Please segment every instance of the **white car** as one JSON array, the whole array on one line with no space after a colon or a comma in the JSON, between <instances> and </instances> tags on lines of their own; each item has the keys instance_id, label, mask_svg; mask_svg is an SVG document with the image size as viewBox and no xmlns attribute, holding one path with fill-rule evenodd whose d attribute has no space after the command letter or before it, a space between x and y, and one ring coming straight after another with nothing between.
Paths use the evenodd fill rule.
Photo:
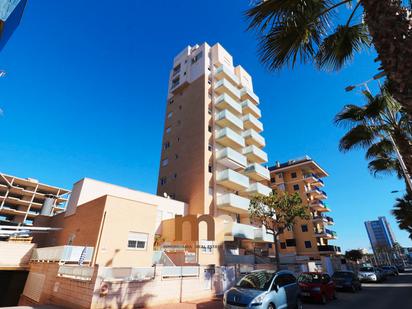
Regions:
<instances>
[{"instance_id":1,"label":"white car","mask_svg":"<svg viewBox=\"0 0 412 309\"><path fill-rule=\"evenodd\" d=\"M382 275L380 271L376 268L371 266L366 266L368 267L361 267L358 272L358 276L360 281L363 282L379 282L383 280Z\"/></svg>"}]
</instances>

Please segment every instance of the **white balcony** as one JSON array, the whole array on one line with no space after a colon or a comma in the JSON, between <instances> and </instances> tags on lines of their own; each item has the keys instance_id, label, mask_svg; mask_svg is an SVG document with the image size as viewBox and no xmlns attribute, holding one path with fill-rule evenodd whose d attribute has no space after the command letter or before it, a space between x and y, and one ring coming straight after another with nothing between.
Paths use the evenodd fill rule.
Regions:
<instances>
[{"instance_id":1,"label":"white balcony","mask_svg":"<svg viewBox=\"0 0 412 309\"><path fill-rule=\"evenodd\" d=\"M228 94L230 96L235 100L239 100L240 98L240 90L234 86L231 82L225 79L222 79L215 83L214 88L215 92L220 95L224 93Z\"/></svg>"},{"instance_id":2,"label":"white balcony","mask_svg":"<svg viewBox=\"0 0 412 309\"><path fill-rule=\"evenodd\" d=\"M222 94L215 99L215 105L219 110L223 110L226 109L233 113L235 115L239 116L242 112L242 108L240 104L227 94Z\"/></svg>"},{"instance_id":3,"label":"white balcony","mask_svg":"<svg viewBox=\"0 0 412 309\"><path fill-rule=\"evenodd\" d=\"M224 128L219 130L216 134L216 141L220 144L224 146L229 147L236 149L241 148L245 146L245 142L243 137L231 129L229 128Z\"/></svg>"},{"instance_id":4,"label":"white balcony","mask_svg":"<svg viewBox=\"0 0 412 309\"><path fill-rule=\"evenodd\" d=\"M259 98L255 93L254 95L253 91L245 87L241 89L241 99L244 100L249 100L255 104L259 104Z\"/></svg>"},{"instance_id":5,"label":"white balcony","mask_svg":"<svg viewBox=\"0 0 412 309\"><path fill-rule=\"evenodd\" d=\"M241 168L245 168L246 164L247 166L247 161L246 157L229 147L226 147L226 148L219 150L216 155L216 159L217 159L219 163L227 167L235 170Z\"/></svg>"},{"instance_id":6,"label":"white balcony","mask_svg":"<svg viewBox=\"0 0 412 309\"><path fill-rule=\"evenodd\" d=\"M218 184L224 186L229 189L236 190L234 191L239 191L247 189L249 186L249 178L241 174L230 169L226 169L217 173L216 179Z\"/></svg>"},{"instance_id":7,"label":"white balcony","mask_svg":"<svg viewBox=\"0 0 412 309\"><path fill-rule=\"evenodd\" d=\"M273 235L266 232L265 228L261 227L263 228L255 228L254 233L254 241L257 242L266 242L273 243L274 240Z\"/></svg>"},{"instance_id":8,"label":"white balcony","mask_svg":"<svg viewBox=\"0 0 412 309\"><path fill-rule=\"evenodd\" d=\"M226 193L228 194L224 194L217 197L217 207L220 209L232 212L239 214L247 214L248 212L250 201L249 199L230 193Z\"/></svg>"},{"instance_id":9,"label":"white balcony","mask_svg":"<svg viewBox=\"0 0 412 309\"><path fill-rule=\"evenodd\" d=\"M257 118L250 114L248 114L244 116L243 115L242 119L244 123L244 127L247 129L252 129L256 131L257 132L262 132L263 130L263 124Z\"/></svg>"},{"instance_id":10,"label":"white balcony","mask_svg":"<svg viewBox=\"0 0 412 309\"><path fill-rule=\"evenodd\" d=\"M239 84L239 79L234 73L234 72L233 68L230 68L224 65L222 65L216 69L214 73L215 77L218 79L222 79L224 78L228 80L234 84L237 85Z\"/></svg>"},{"instance_id":11,"label":"white balcony","mask_svg":"<svg viewBox=\"0 0 412 309\"><path fill-rule=\"evenodd\" d=\"M67 262L65 263L72 262L79 262L82 258L84 262L89 262L92 258L94 247L77 246L56 246L53 247L38 248L34 250L32 255L31 260L38 261L50 261Z\"/></svg>"},{"instance_id":12,"label":"white balcony","mask_svg":"<svg viewBox=\"0 0 412 309\"><path fill-rule=\"evenodd\" d=\"M252 164L251 164L245 169L244 174L248 176L250 178L257 181L269 180L270 178L270 173L268 169L258 164L254 163Z\"/></svg>"},{"instance_id":13,"label":"white balcony","mask_svg":"<svg viewBox=\"0 0 412 309\"><path fill-rule=\"evenodd\" d=\"M242 132L242 135L245 139L246 144L249 145L254 145L260 148L264 147L266 145L265 140L262 135L261 135L252 129L245 130L247 131Z\"/></svg>"},{"instance_id":14,"label":"white balcony","mask_svg":"<svg viewBox=\"0 0 412 309\"><path fill-rule=\"evenodd\" d=\"M242 150L242 154L243 154L247 157L250 162L257 163L264 163L268 161L268 158L266 153L260 149L253 145L249 145L251 146L248 146Z\"/></svg>"},{"instance_id":15,"label":"white balcony","mask_svg":"<svg viewBox=\"0 0 412 309\"><path fill-rule=\"evenodd\" d=\"M229 127L234 130L237 131L243 130L243 124L242 120L227 110L224 110L219 112L216 116L216 122L219 126L224 127Z\"/></svg>"},{"instance_id":16,"label":"white balcony","mask_svg":"<svg viewBox=\"0 0 412 309\"><path fill-rule=\"evenodd\" d=\"M245 100L241 102L241 104L244 116L246 114L251 114L257 118L260 118L261 116L261 112L259 108L249 100Z\"/></svg>"},{"instance_id":17,"label":"white balcony","mask_svg":"<svg viewBox=\"0 0 412 309\"><path fill-rule=\"evenodd\" d=\"M252 183L246 191L249 195L253 195L258 194L266 196L269 196L272 191L273 190L269 187L260 183L256 182L257 183Z\"/></svg>"}]
</instances>

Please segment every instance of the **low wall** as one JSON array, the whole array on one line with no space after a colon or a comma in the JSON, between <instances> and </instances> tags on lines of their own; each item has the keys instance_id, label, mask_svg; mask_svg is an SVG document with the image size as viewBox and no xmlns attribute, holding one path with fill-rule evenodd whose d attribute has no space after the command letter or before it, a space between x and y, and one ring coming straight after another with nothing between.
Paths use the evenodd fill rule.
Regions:
<instances>
[{"instance_id":1,"label":"low wall","mask_svg":"<svg viewBox=\"0 0 412 309\"><path fill-rule=\"evenodd\" d=\"M34 248L35 244L31 243L27 243L11 242L0 241L0 268L6 269L10 267L10 268L21 267L27 267Z\"/></svg>"}]
</instances>

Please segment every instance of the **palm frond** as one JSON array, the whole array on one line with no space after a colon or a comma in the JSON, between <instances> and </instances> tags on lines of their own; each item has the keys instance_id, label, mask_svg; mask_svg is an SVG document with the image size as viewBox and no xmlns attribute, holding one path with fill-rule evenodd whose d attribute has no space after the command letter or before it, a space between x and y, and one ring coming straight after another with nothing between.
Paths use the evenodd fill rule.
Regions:
<instances>
[{"instance_id":1,"label":"palm frond","mask_svg":"<svg viewBox=\"0 0 412 309\"><path fill-rule=\"evenodd\" d=\"M362 124L359 124L350 130L342 137L340 141L339 146L340 151L345 152L353 149L370 147L373 143L375 139L375 133L372 128Z\"/></svg>"},{"instance_id":2,"label":"palm frond","mask_svg":"<svg viewBox=\"0 0 412 309\"><path fill-rule=\"evenodd\" d=\"M320 46L315 58L315 62L318 68L329 70L340 70L343 66L345 64L353 59L355 53L360 51L365 47L370 47L371 42L367 28L364 24L361 23L356 25L339 25L334 32L325 38Z\"/></svg>"},{"instance_id":3,"label":"palm frond","mask_svg":"<svg viewBox=\"0 0 412 309\"><path fill-rule=\"evenodd\" d=\"M391 141L385 138L380 140L369 147L365 155L366 159L372 159L378 157L390 157L394 155L394 149L393 145Z\"/></svg>"},{"instance_id":4,"label":"palm frond","mask_svg":"<svg viewBox=\"0 0 412 309\"><path fill-rule=\"evenodd\" d=\"M371 160L368 164L368 169L375 177L379 175L377 174L382 174L391 175L395 172L398 177L400 176L400 167L398 162L396 159L388 158L378 158L374 160Z\"/></svg>"},{"instance_id":5,"label":"palm frond","mask_svg":"<svg viewBox=\"0 0 412 309\"><path fill-rule=\"evenodd\" d=\"M336 115L334 120L335 124L349 126L353 126L357 124L359 122L364 121L365 117L365 112L363 107L360 107L356 105L350 104L346 105L345 105L341 112L340 112Z\"/></svg>"}]
</instances>

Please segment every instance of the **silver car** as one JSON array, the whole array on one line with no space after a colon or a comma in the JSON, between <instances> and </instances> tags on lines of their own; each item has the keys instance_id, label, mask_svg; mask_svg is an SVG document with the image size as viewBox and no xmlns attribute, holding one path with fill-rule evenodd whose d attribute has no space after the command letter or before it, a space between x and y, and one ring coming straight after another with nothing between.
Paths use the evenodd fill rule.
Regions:
<instances>
[{"instance_id":1,"label":"silver car","mask_svg":"<svg viewBox=\"0 0 412 309\"><path fill-rule=\"evenodd\" d=\"M375 267L371 266L364 266L359 269L358 274L359 280L362 282L379 282L383 280L383 275L381 271Z\"/></svg>"},{"instance_id":2,"label":"silver car","mask_svg":"<svg viewBox=\"0 0 412 309\"><path fill-rule=\"evenodd\" d=\"M226 309L253 308L254 309L273 309L292 308L301 309L302 305L300 300L299 289L296 278L292 272L288 271L280 271L278 272L266 270L258 270L260 271L255 271L245 276L232 288L225 292L223 299L224 307Z\"/></svg>"}]
</instances>

